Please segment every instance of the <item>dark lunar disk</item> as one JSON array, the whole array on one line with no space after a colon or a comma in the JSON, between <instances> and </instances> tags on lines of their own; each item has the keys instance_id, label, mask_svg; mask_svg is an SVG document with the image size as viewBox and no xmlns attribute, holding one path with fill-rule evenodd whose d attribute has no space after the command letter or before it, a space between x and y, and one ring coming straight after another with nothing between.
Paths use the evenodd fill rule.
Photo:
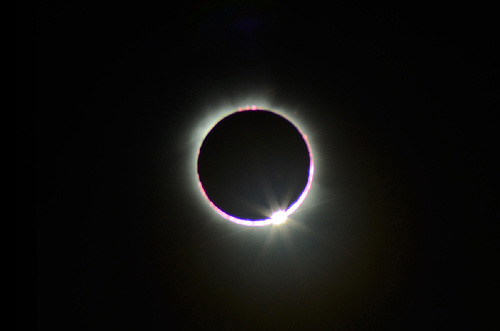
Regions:
<instances>
[{"instance_id":1,"label":"dark lunar disk","mask_svg":"<svg viewBox=\"0 0 500 331\"><path fill-rule=\"evenodd\" d=\"M198 173L200 181L209 200L225 213L241 219L254 220L268 219L276 210L285 210L297 200L304 190L308 181L310 162L310 157L308 147L302 135L295 126L282 116L269 111L258 110L236 112L222 119L206 136L201 147L198 162Z\"/></svg>"}]
</instances>

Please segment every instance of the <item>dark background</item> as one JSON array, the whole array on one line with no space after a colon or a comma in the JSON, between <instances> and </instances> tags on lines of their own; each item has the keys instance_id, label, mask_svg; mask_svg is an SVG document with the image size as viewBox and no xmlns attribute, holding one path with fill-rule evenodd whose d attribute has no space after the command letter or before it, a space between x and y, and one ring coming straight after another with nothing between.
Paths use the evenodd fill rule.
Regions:
<instances>
[{"instance_id":1,"label":"dark background","mask_svg":"<svg viewBox=\"0 0 500 331\"><path fill-rule=\"evenodd\" d=\"M36 123L37 225L36 248L37 324L39 329L90 330L155 330L170 327L208 329L450 329L466 323L482 323L489 315L486 304L492 292L494 262L497 255L493 245L498 176L495 162L498 116L496 38L493 10L480 4L441 6L431 3L395 6L359 1L347 4L331 3L327 7L271 1L199 1L183 5L76 1L66 2L38 1L36 12ZM196 123L228 101L236 106L251 94L296 113L308 127L318 167L307 209L296 212L294 227L245 229L218 218L201 201L190 177Z\"/></svg>"}]
</instances>

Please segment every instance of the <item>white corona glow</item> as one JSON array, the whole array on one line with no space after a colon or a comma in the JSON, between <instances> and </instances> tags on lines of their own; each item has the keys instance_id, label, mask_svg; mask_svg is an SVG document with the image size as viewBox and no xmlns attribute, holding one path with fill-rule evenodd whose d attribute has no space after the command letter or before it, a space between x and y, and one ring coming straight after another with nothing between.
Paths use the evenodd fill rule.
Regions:
<instances>
[{"instance_id":1,"label":"white corona glow","mask_svg":"<svg viewBox=\"0 0 500 331\"><path fill-rule=\"evenodd\" d=\"M305 143L308 150L310 162L308 180L306 185L302 193L297 200L290 205L286 210L281 210L271 215L266 219L253 220L247 219L241 219L226 213L216 206L208 197L200 180L199 175L196 170L197 185L200 189L205 201L207 201L212 208L214 210L221 216L226 219L237 224L248 226L263 226L275 224L283 224L291 214L296 211L303 202L310 191L315 169L313 159L312 150L309 144L308 138L287 116L272 110L267 107L264 108L253 105L254 106L238 107L236 111L228 112L218 119L207 129L205 129L201 141L197 150L196 156L199 156L200 148L203 141L212 128L224 118L232 113L244 111L254 111L265 110L276 114L282 117L291 123L298 131L301 135ZM197 160L194 163L196 168Z\"/></svg>"}]
</instances>

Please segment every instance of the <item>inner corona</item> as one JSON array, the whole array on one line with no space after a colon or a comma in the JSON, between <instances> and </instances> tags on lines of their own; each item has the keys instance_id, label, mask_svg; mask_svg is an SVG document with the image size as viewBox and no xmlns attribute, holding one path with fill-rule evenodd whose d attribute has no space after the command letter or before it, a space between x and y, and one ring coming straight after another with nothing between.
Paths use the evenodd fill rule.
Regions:
<instances>
[{"instance_id":1,"label":"inner corona","mask_svg":"<svg viewBox=\"0 0 500 331\"><path fill-rule=\"evenodd\" d=\"M289 216L295 211L305 199L311 187L314 171L313 155L306 136L289 120L280 114L252 106L235 112L225 117L215 124L205 137L198 152L197 173L201 192L213 209L224 218L238 224L249 226L259 226L284 223Z\"/></svg>"}]
</instances>

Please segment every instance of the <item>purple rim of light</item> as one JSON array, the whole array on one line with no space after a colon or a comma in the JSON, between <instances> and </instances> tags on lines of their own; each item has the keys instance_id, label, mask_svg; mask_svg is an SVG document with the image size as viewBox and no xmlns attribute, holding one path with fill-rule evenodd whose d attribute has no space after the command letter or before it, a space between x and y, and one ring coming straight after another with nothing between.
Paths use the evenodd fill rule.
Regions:
<instances>
[{"instance_id":1,"label":"purple rim of light","mask_svg":"<svg viewBox=\"0 0 500 331\"><path fill-rule=\"evenodd\" d=\"M198 174L198 181L202 194L214 210L225 219L238 224L248 226L263 226L275 224L275 221L271 219L271 217L264 219L253 220L237 218L237 217L230 215L218 208L209 198L204 189ZM294 127L298 130L305 142L308 150L310 161L308 181L303 191L297 200L284 211L288 217L289 216L298 209L305 199L311 187L314 173L314 165L312 153L308 140L307 135L304 135L294 124ZM263 110L255 106L248 106L245 108L238 108L238 112L245 111L258 111ZM285 116L278 114L278 115L288 120ZM279 210L273 211L278 213Z\"/></svg>"}]
</instances>

